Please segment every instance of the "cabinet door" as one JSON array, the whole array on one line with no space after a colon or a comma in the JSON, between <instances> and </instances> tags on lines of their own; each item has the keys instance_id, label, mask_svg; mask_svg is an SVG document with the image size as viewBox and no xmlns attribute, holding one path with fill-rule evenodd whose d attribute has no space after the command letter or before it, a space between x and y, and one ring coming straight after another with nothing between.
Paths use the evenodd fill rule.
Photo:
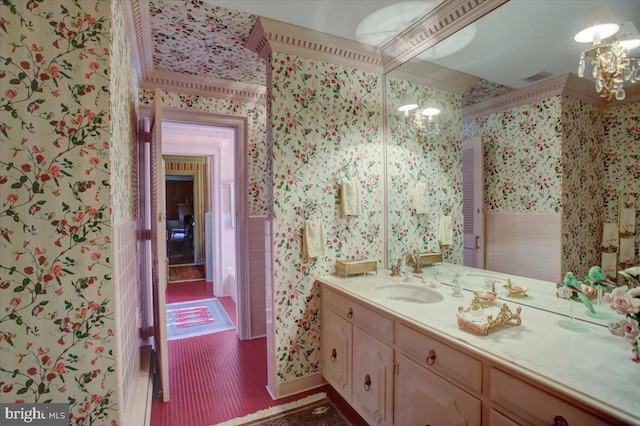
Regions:
<instances>
[{"instance_id":1,"label":"cabinet door","mask_svg":"<svg viewBox=\"0 0 640 426\"><path fill-rule=\"evenodd\" d=\"M393 425L393 349L365 332L354 326L353 331L353 398L352 407L371 425Z\"/></svg>"},{"instance_id":2,"label":"cabinet door","mask_svg":"<svg viewBox=\"0 0 640 426\"><path fill-rule=\"evenodd\" d=\"M323 308L322 315L322 334L321 338L322 346L322 374L329 384L333 386L347 402L351 402L351 367L352 357L351 353L352 347L352 328L351 324L331 311Z\"/></svg>"},{"instance_id":3,"label":"cabinet door","mask_svg":"<svg viewBox=\"0 0 640 426\"><path fill-rule=\"evenodd\" d=\"M395 415L395 425L400 426L424 425L439 426L472 426L481 424L481 402L472 396L400 354L396 358L398 373L396 378L394 411Z\"/></svg>"}]
</instances>

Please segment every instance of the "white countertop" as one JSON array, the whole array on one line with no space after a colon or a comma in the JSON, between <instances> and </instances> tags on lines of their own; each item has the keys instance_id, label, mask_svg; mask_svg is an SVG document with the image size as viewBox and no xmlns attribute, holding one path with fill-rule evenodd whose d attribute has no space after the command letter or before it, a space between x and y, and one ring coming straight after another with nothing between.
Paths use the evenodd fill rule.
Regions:
<instances>
[{"instance_id":1,"label":"white countertop","mask_svg":"<svg viewBox=\"0 0 640 426\"><path fill-rule=\"evenodd\" d=\"M456 314L459 306L468 307L473 298L473 290L485 289L486 275L491 273L455 265L443 264L425 268L419 278L410 274L410 279L389 276L389 271L385 270L372 274L344 278L333 275L318 277L320 281L339 291L358 299L406 322L461 345L471 353L475 352L501 365L511 368L561 393L569 394L586 405L595 406L600 411L630 424L640 424L640 365L630 362L631 347L623 338L611 335L606 326L607 320L591 322L574 319L587 328L584 332L571 331L559 326L558 320L568 320L567 316L543 310L538 307L569 314L571 307L569 301L555 297L555 283L510 276L517 285L528 287L528 298L510 298L500 284L495 286L500 298L495 304L507 303L511 310L521 306L522 325L497 326L487 337L457 326ZM442 302L427 304L411 303L389 299L375 292L377 286L390 283L416 285L431 288L444 296ZM445 284L453 272L469 273L459 279L466 289L461 297L453 297L451 286L444 284L439 288L432 288L429 279L436 276ZM580 303L573 302L574 313L583 314L587 309ZM495 273L501 278L507 274ZM537 307L527 306L518 302L526 303ZM611 312L605 304L604 311ZM421 277L427 278L423 283Z\"/></svg>"}]
</instances>

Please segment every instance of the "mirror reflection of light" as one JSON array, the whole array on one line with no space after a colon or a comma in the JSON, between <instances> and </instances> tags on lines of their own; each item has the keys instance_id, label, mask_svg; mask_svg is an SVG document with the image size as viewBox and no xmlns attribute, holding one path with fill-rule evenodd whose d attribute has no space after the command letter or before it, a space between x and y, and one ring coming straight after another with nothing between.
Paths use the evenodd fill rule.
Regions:
<instances>
[{"instance_id":1,"label":"mirror reflection of light","mask_svg":"<svg viewBox=\"0 0 640 426\"><path fill-rule=\"evenodd\" d=\"M444 40L439 42L416 57L419 59L427 61L431 61L449 56L463 49L472 42L475 37L477 32L477 28L475 24L471 24Z\"/></svg>"},{"instance_id":2,"label":"mirror reflection of light","mask_svg":"<svg viewBox=\"0 0 640 426\"><path fill-rule=\"evenodd\" d=\"M364 18L357 27L355 35L359 42L373 46L381 46L438 5L438 2L407 1L399 3L380 9Z\"/></svg>"}]
</instances>

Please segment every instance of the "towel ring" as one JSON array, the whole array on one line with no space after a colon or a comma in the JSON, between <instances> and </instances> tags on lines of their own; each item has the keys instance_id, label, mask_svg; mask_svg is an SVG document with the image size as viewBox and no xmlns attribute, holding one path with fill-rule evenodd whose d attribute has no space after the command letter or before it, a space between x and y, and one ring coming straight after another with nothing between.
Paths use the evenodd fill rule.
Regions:
<instances>
[{"instance_id":1,"label":"towel ring","mask_svg":"<svg viewBox=\"0 0 640 426\"><path fill-rule=\"evenodd\" d=\"M359 181L359 171L354 161L352 165L349 161L339 169L337 175L337 181L340 182L344 179L353 178Z\"/></svg>"},{"instance_id":2,"label":"towel ring","mask_svg":"<svg viewBox=\"0 0 640 426\"><path fill-rule=\"evenodd\" d=\"M312 200L308 200L300 209L300 213L304 220L308 220L314 217L319 218L323 217L322 213L322 209L320 205Z\"/></svg>"}]
</instances>

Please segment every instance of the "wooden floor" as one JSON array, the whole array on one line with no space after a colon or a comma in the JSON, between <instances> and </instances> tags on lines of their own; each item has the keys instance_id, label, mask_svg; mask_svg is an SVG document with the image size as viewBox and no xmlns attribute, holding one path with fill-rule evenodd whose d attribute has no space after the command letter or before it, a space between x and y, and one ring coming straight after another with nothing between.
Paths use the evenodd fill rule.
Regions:
<instances>
[{"instance_id":1,"label":"wooden floor","mask_svg":"<svg viewBox=\"0 0 640 426\"><path fill-rule=\"evenodd\" d=\"M273 401L266 389L267 378L266 359L266 337L242 341L237 338L236 329L212 334L168 342L171 399L167 404L154 399L152 405L151 426L208 426L252 413L259 410L293 401L317 392L327 392L330 399L353 425L367 425L329 385L304 393ZM211 285L203 281L184 283L170 283L167 292L167 303L212 297ZM228 297L220 297L219 299L232 320L236 323L235 303Z\"/></svg>"}]
</instances>

